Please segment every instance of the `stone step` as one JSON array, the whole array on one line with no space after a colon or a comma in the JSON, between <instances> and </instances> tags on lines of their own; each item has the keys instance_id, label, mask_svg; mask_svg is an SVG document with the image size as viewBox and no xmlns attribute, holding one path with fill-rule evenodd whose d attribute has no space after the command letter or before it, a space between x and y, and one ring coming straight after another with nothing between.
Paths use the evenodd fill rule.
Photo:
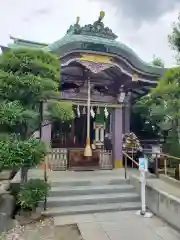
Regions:
<instances>
[{"instance_id":1,"label":"stone step","mask_svg":"<svg viewBox=\"0 0 180 240\"><path fill-rule=\"evenodd\" d=\"M142 207L141 206L140 202L125 202L121 203L112 203L100 204L88 205L76 206L58 207L48 209L44 212L42 212L42 214L49 217L50 216L52 217L70 215L85 214L96 213L105 212L124 211L138 210Z\"/></svg>"},{"instance_id":2,"label":"stone step","mask_svg":"<svg viewBox=\"0 0 180 240\"><path fill-rule=\"evenodd\" d=\"M80 206L87 205L100 204L113 203L132 202L136 202L140 200L140 198L138 194L132 192L128 193L129 192L126 193L122 193L104 194L100 194L82 195L72 196L48 197L47 200L47 207L56 207L75 206ZM42 206L43 202L42 201L40 205Z\"/></svg>"},{"instance_id":3,"label":"stone step","mask_svg":"<svg viewBox=\"0 0 180 240\"><path fill-rule=\"evenodd\" d=\"M101 194L116 193L121 193L132 192L134 189L134 187L128 184L114 185L110 184L112 185L100 185L80 186L66 187L68 186L55 187L51 187L49 194L50 197L64 196L81 195Z\"/></svg>"},{"instance_id":4,"label":"stone step","mask_svg":"<svg viewBox=\"0 0 180 240\"><path fill-rule=\"evenodd\" d=\"M112 185L119 185L128 184L130 183L129 179L125 179L120 177L108 178L109 177L104 178L105 177L101 178L94 178L86 180L83 177L82 180L78 179L69 179L68 181L66 180L62 180L61 178L57 179L51 179L51 183L50 181L51 187L64 187L87 186L91 186Z\"/></svg>"}]
</instances>

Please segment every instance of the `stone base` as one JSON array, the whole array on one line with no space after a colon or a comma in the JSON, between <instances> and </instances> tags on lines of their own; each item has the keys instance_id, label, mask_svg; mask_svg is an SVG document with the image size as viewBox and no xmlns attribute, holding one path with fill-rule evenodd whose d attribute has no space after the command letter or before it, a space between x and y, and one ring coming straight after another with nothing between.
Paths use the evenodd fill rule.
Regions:
<instances>
[{"instance_id":1,"label":"stone base","mask_svg":"<svg viewBox=\"0 0 180 240\"><path fill-rule=\"evenodd\" d=\"M0 172L0 180L10 180L12 174L12 170L2 170L4 171Z\"/></svg>"},{"instance_id":2,"label":"stone base","mask_svg":"<svg viewBox=\"0 0 180 240\"><path fill-rule=\"evenodd\" d=\"M136 212L136 215L141 216L145 218L150 218L154 215L150 212L148 212L146 211L145 213L141 213L143 212L140 210Z\"/></svg>"},{"instance_id":3,"label":"stone base","mask_svg":"<svg viewBox=\"0 0 180 240\"><path fill-rule=\"evenodd\" d=\"M116 160L115 159L114 164L115 169L123 168L123 161L121 160Z\"/></svg>"}]
</instances>

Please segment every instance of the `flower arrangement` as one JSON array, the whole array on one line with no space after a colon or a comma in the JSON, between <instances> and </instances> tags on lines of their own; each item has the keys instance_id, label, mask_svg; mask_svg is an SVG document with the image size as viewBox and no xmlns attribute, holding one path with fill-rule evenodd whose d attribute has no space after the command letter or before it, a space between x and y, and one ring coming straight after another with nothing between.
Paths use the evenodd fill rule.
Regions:
<instances>
[{"instance_id":1,"label":"flower arrangement","mask_svg":"<svg viewBox=\"0 0 180 240\"><path fill-rule=\"evenodd\" d=\"M132 132L128 133L126 133L123 138L123 148L126 149L132 148L132 149L136 151L141 150L142 150L142 148L139 140L137 136Z\"/></svg>"}]
</instances>

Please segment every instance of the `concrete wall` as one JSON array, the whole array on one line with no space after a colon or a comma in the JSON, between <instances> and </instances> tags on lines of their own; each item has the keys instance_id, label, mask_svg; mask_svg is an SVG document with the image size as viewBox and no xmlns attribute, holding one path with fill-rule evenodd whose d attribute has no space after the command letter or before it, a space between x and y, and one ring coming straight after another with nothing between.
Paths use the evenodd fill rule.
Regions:
<instances>
[{"instance_id":1,"label":"concrete wall","mask_svg":"<svg viewBox=\"0 0 180 240\"><path fill-rule=\"evenodd\" d=\"M168 223L172 226L179 230L180 230L180 199L177 198L165 192L163 192L152 186L152 183L150 187L147 181L146 192L146 204L148 208L148 209L161 218L162 218ZM139 178L136 176L131 176L130 179L130 183L135 187L136 191L136 192L140 194L140 185Z\"/></svg>"}]
</instances>

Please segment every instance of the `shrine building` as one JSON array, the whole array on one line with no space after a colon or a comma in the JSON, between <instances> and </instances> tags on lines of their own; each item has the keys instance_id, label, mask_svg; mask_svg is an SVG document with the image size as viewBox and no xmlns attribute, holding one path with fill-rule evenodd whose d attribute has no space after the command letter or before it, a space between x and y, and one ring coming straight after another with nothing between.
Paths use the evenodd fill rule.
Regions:
<instances>
[{"instance_id":1,"label":"shrine building","mask_svg":"<svg viewBox=\"0 0 180 240\"><path fill-rule=\"evenodd\" d=\"M75 118L71 121L63 123L58 121L50 123L42 128L42 139L51 144L52 149L57 152L64 155L61 159L60 170L65 169L104 169L121 168L123 165L123 155L122 151L123 145L123 134L130 132L130 116L132 103L142 96L148 93L151 88L156 86L158 80L164 72L164 68L153 66L142 61L132 49L118 41L115 33L103 23L104 12L101 12L99 18L94 23L83 26L80 25L80 20L78 17L75 24L70 26L64 37L51 44L44 44L16 38L11 36L13 42L6 47L2 46L2 52L8 48L17 48L21 47L36 48L55 53L59 56L61 66L60 87L60 101L71 101L73 104L73 110L75 114ZM89 157L83 153L87 143L87 135L92 152Z\"/></svg>"}]
</instances>

